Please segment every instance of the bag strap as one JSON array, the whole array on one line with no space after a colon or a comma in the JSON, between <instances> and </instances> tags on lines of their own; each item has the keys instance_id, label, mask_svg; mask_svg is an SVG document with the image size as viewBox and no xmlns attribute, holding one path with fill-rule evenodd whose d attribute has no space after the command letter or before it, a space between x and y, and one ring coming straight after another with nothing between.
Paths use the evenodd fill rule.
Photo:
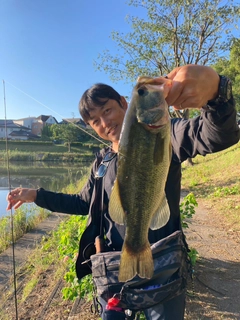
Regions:
<instances>
[{"instance_id":1,"label":"bag strap","mask_svg":"<svg viewBox=\"0 0 240 320\"><path fill-rule=\"evenodd\" d=\"M104 236L103 219L104 203L104 178L105 177L101 178L102 182L101 193L101 197L99 206L100 212L100 217L99 234L102 239Z\"/></svg>"},{"instance_id":2,"label":"bag strap","mask_svg":"<svg viewBox=\"0 0 240 320\"><path fill-rule=\"evenodd\" d=\"M104 231L103 222L104 202L104 177L102 178L97 179L96 184L100 179L101 189L99 193L97 189L96 191L97 192L96 197L96 198L100 200L96 201L97 206L96 209L93 210L92 213L95 217L94 221L98 223L99 236L96 236L95 241L96 253L99 253L104 251Z\"/></svg>"}]
</instances>

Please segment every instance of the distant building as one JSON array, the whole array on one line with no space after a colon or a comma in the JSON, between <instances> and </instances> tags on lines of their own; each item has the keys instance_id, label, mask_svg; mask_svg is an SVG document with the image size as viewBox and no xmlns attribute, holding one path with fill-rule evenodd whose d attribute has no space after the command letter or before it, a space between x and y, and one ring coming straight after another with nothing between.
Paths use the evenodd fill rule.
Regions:
<instances>
[{"instance_id":1,"label":"distant building","mask_svg":"<svg viewBox=\"0 0 240 320\"><path fill-rule=\"evenodd\" d=\"M32 123L35 121L36 117L29 117L20 119L16 120L13 120L14 122L15 123L28 128L31 130L32 128Z\"/></svg>"},{"instance_id":2,"label":"distant building","mask_svg":"<svg viewBox=\"0 0 240 320\"><path fill-rule=\"evenodd\" d=\"M48 116L44 115L40 115L40 116L36 118L36 119L32 124L32 133L37 135L41 135L43 127L46 125L58 124L58 122L54 117L50 115Z\"/></svg>"},{"instance_id":3,"label":"distant building","mask_svg":"<svg viewBox=\"0 0 240 320\"><path fill-rule=\"evenodd\" d=\"M18 120L14 120L14 122L31 129L31 133L38 136L41 136L42 130L45 125L48 125L57 124L58 122L55 117L54 117L50 115L41 115L37 117L33 117L23 118Z\"/></svg>"},{"instance_id":4,"label":"distant building","mask_svg":"<svg viewBox=\"0 0 240 320\"><path fill-rule=\"evenodd\" d=\"M7 134L7 138L13 140L26 140L35 138L39 138L37 136L32 134L31 132L31 128L25 127L17 123L16 124L14 120L0 120L0 139L5 139L6 137L6 132Z\"/></svg>"},{"instance_id":5,"label":"distant building","mask_svg":"<svg viewBox=\"0 0 240 320\"><path fill-rule=\"evenodd\" d=\"M73 123L77 125L79 125L85 128L86 128L86 125L84 121L80 118L64 118L66 119L62 119L62 121L58 124L62 124Z\"/></svg>"},{"instance_id":6,"label":"distant building","mask_svg":"<svg viewBox=\"0 0 240 320\"><path fill-rule=\"evenodd\" d=\"M27 140L31 139L31 140L35 139L39 139L40 138L39 136L34 134L30 132L25 131L24 129L19 129L21 130L12 131L9 135L10 139L13 140Z\"/></svg>"},{"instance_id":7,"label":"distant building","mask_svg":"<svg viewBox=\"0 0 240 320\"><path fill-rule=\"evenodd\" d=\"M62 124L73 123L84 128L90 128L90 126L87 126L84 121L80 118L68 118L62 119L62 121L58 123L55 117L48 115L41 115L37 117L31 117L23 118L15 120L6 120L7 126L7 135L9 139L22 140L33 139L41 137L43 127L47 125L57 124ZM0 120L0 139L5 138L6 134L5 124L5 120Z\"/></svg>"}]
</instances>

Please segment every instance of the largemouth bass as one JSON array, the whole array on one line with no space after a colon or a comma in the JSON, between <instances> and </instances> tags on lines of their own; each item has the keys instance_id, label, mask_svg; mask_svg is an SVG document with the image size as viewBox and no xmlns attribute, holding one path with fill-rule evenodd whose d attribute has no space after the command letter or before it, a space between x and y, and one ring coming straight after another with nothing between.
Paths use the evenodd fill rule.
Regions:
<instances>
[{"instance_id":1,"label":"largemouth bass","mask_svg":"<svg viewBox=\"0 0 240 320\"><path fill-rule=\"evenodd\" d=\"M171 81L164 78L158 78L140 77L133 91L131 101L125 116L119 142L119 153L117 175L110 198L109 207L109 212L112 220L120 224L126 224L126 232L121 257L119 275L119 281L124 282L129 280L137 275L143 278L151 278L154 271L154 265L148 237L149 228L153 229L158 229L165 225L168 221L170 216L170 212L165 193L165 186L171 159L170 126L170 120L168 110L168 106L165 100L172 85Z\"/></svg>"}]
</instances>

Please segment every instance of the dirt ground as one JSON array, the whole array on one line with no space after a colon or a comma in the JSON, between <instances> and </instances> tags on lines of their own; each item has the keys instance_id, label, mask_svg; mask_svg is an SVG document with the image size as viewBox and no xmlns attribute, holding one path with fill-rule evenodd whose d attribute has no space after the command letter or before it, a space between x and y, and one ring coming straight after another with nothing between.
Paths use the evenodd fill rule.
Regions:
<instances>
[{"instance_id":1,"label":"dirt ground","mask_svg":"<svg viewBox=\"0 0 240 320\"><path fill-rule=\"evenodd\" d=\"M188 241L190 247L196 248L199 254L199 259L195 267L194 274L195 295L192 297L188 296L187 300L186 315L186 320L229 319L240 319L240 231L233 231L233 226L230 227L227 222L216 213L209 209L200 202L196 213L186 233Z\"/></svg>"},{"instance_id":2,"label":"dirt ground","mask_svg":"<svg viewBox=\"0 0 240 320\"><path fill-rule=\"evenodd\" d=\"M195 248L199 254L199 258L194 271L194 290L193 295L187 295L186 312L185 320L204 320L211 319L218 320L222 319L231 320L235 320L240 319L240 232L233 229L224 219L219 217L217 213L209 209L206 204L200 202L197 211L187 229L186 234L189 246ZM56 281L52 276L54 265L45 273L40 275L39 282L35 288L24 303L19 304L17 317L14 305L14 296L7 304L3 305L0 314L0 320L20 319L23 320L44 319L48 320L57 319L67 319L96 320L100 318L96 315L91 314L90 309L90 304L81 300L78 304L61 300L61 281ZM189 292L192 292L192 284L189 282ZM21 286L24 287L24 281ZM54 298L50 299L54 294ZM51 300L51 304L47 302Z\"/></svg>"}]
</instances>

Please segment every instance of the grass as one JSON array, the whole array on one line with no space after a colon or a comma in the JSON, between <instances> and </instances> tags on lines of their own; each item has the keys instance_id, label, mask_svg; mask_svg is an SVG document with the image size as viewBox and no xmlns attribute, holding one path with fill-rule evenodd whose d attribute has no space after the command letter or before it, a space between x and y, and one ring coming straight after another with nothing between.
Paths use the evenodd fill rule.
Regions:
<instances>
[{"instance_id":1,"label":"grass","mask_svg":"<svg viewBox=\"0 0 240 320\"><path fill-rule=\"evenodd\" d=\"M68 153L69 152L40 152L35 152L25 151L15 150L11 151L11 150L6 153L6 151L0 151L0 161L7 161L7 159L10 161L40 161L73 162L79 162L92 160L94 158L94 154L89 150L82 150L81 148L81 151Z\"/></svg>"},{"instance_id":2,"label":"grass","mask_svg":"<svg viewBox=\"0 0 240 320\"><path fill-rule=\"evenodd\" d=\"M194 193L195 197L205 203L211 211L211 210L219 213L226 221L234 230L240 230L240 166L239 162L240 156L240 142L237 144L223 151L205 156L207 157L197 156L194 160L194 165L190 167L183 164L182 187Z\"/></svg>"},{"instance_id":3,"label":"grass","mask_svg":"<svg viewBox=\"0 0 240 320\"><path fill-rule=\"evenodd\" d=\"M0 161L7 161L7 156L10 161L69 161L86 161L93 159L95 151L95 149L99 147L99 143L73 143L71 147L71 153L68 152L68 146L64 144L53 144L52 142L48 142L18 141L8 141L8 152L6 152L6 142L2 140L0 142Z\"/></svg>"},{"instance_id":4,"label":"grass","mask_svg":"<svg viewBox=\"0 0 240 320\"><path fill-rule=\"evenodd\" d=\"M13 228L14 232L13 234L14 242L21 237L27 232L32 229L42 221L49 215L49 211L41 208L36 209L32 205L31 207L22 207L16 210L14 214L6 216L0 218L0 253L7 249L12 242L12 234L11 230L13 224Z\"/></svg>"},{"instance_id":5,"label":"grass","mask_svg":"<svg viewBox=\"0 0 240 320\"><path fill-rule=\"evenodd\" d=\"M68 152L68 146L63 144L54 144L50 142L34 142L28 141L30 142L24 141L8 141L8 150L11 151L32 152L55 152L57 153ZM89 150L89 148L85 147L84 147L81 144L72 146L72 152L77 152L82 149L83 150ZM6 143L5 141L1 141L0 146L0 151L6 151Z\"/></svg>"}]
</instances>

